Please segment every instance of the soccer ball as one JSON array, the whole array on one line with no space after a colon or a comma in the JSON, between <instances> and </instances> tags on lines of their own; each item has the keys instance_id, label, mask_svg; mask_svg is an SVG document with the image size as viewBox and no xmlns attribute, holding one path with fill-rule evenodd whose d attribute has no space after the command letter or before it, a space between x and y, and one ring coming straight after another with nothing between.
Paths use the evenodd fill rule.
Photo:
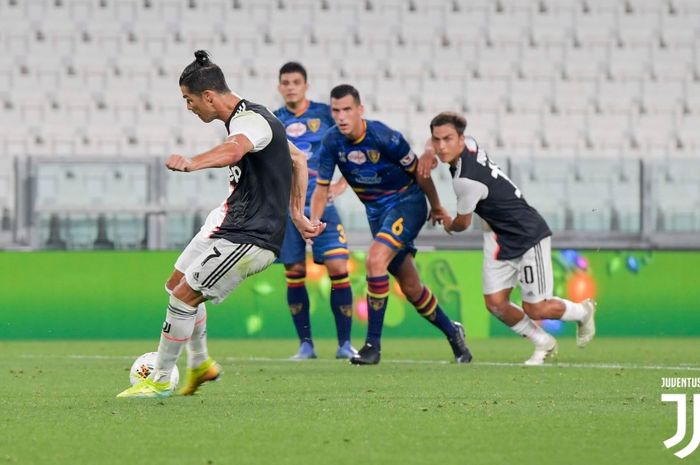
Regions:
<instances>
[{"instance_id":1,"label":"soccer ball","mask_svg":"<svg viewBox=\"0 0 700 465\"><path fill-rule=\"evenodd\" d=\"M138 357L131 366L129 378L132 386L144 379L147 378L153 379L153 375L155 371L157 356L157 352L149 352ZM173 390L177 386L179 379L179 372L177 366L174 366L171 372L171 377L170 379L171 387Z\"/></svg>"}]
</instances>

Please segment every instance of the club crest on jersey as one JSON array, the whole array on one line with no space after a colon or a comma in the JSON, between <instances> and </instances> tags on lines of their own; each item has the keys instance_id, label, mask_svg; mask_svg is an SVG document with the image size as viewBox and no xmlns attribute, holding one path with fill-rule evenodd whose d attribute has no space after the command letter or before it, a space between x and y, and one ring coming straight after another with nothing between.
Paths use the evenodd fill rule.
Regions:
<instances>
[{"instance_id":1,"label":"club crest on jersey","mask_svg":"<svg viewBox=\"0 0 700 465\"><path fill-rule=\"evenodd\" d=\"M376 150L368 150L367 154L371 162L375 164L379 161L380 156L380 152Z\"/></svg>"},{"instance_id":2,"label":"club crest on jersey","mask_svg":"<svg viewBox=\"0 0 700 465\"><path fill-rule=\"evenodd\" d=\"M313 119L309 119L307 123L308 127L311 131L315 133L316 132L320 129L321 123L320 119L319 118L315 118Z\"/></svg>"},{"instance_id":3,"label":"club crest on jersey","mask_svg":"<svg viewBox=\"0 0 700 465\"><path fill-rule=\"evenodd\" d=\"M286 127L285 131L288 136L296 138L301 136L306 133L306 125L300 122L295 122L290 124L290 125Z\"/></svg>"},{"instance_id":4,"label":"club crest on jersey","mask_svg":"<svg viewBox=\"0 0 700 465\"><path fill-rule=\"evenodd\" d=\"M367 161L367 158L363 152L358 150L357 150L350 152L347 156L348 160L358 165L363 164Z\"/></svg>"}]
</instances>

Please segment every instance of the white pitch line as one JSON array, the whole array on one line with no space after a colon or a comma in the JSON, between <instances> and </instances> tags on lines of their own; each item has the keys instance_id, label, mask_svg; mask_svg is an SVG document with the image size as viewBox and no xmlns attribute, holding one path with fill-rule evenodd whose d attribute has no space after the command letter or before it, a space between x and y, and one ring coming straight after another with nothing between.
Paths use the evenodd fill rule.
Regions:
<instances>
[{"instance_id":1,"label":"white pitch line","mask_svg":"<svg viewBox=\"0 0 700 465\"><path fill-rule=\"evenodd\" d=\"M700 366L684 365L671 366L606 363L582 363L554 362L541 365L541 368L571 368L617 370L657 370L700 371ZM138 355L101 355L79 354L56 355L48 354L21 354L20 358L62 358L80 360L134 360ZM298 363L347 363L346 361L333 359L318 359L307 361L299 361L286 358L254 357L226 357L222 360L229 362ZM400 359L383 359L381 363L388 364L431 365L450 365L454 363L446 360L422 360ZM489 361L475 361L470 365L483 366L506 367L525 367L522 363ZM540 367L526 367L530 368L538 368Z\"/></svg>"}]
</instances>

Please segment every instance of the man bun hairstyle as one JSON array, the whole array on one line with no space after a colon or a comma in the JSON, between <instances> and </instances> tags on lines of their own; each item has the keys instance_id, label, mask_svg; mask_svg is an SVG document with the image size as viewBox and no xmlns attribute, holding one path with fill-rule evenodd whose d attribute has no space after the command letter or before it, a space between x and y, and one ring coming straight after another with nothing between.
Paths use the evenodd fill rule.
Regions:
<instances>
[{"instance_id":1,"label":"man bun hairstyle","mask_svg":"<svg viewBox=\"0 0 700 465\"><path fill-rule=\"evenodd\" d=\"M431 120L430 125L431 134L434 127L439 126L447 125L449 124L453 126L458 134L463 134L467 126L466 118L454 112L441 112Z\"/></svg>"},{"instance_id":2,"label":"man bun hairstyle","mask_svg":"<svg viewBox=\"0 0 700 465\"><path fill-rule=\"evenodd\" d=\"M194 52L195 60L184 69L179 80L179 85L187 87L191 92L199 94L206 90L211 90L220 93L228 93L230 90L227 85L222 71L218 66L211 61L208 52L204 50L198 50Z\"/></svg>"},{"instance_id":3,"label":"man bun hairstyle","mask_svg":"<svg viewBox=\"0 0 700 465\"><path fill-rule=\"evenodd\" d=\"M352 96L356 104L360 105L361 101L359 91L351 85L347 84L342 84L335 87L331 90L330 97L333 99L339 99L344 97L348 95Z\"/></svg>"},{"instance_id":4,"label":"man bun hairstyle","mask_svg":"<svg viewBox=\"0 0 700 465\"><path fill-rule=\"evenodd\" d=\"M282 74L293 73L299 73L303 76L304 82L307 82L307 72L303 65L297 62L286 62L280 69L278 78L281 79Z\"/></svg>"}]
</instances>

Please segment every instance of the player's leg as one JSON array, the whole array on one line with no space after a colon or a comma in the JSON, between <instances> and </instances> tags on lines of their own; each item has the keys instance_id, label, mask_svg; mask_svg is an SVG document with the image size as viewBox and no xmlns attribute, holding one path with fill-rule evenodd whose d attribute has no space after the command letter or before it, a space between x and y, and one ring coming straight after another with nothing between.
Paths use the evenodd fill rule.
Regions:
<instances>
[{"instance_id":1,"label":"player's leg","mask_svg":"<svg viewBox=\"0 0 700 465\"><path fill-rule=\"evenodd\" d=\"M187 361L188 369L200 367L209 360L207 341L206 320L207 322L207 311L205 301L197 306L197 311L195 317L195 325L190 340L186 343ZM166 283L166 290L170 296L173 290L184 278L184 272L176 268Z\"/></svg>"},{"instance_id":2,"label":"player's leg","mask_svg":"<svg viewBox=\"0 0 700 465\"><path fill-rule=\"evenodd\" d=\"M534 355L525 363L532 364L542 364L547 357L551 357L556 354L557 348L556 339L549 334L526 315L521 308L510 301L511 291L518 282L519 260L496 260L495 255L498 245L492 233L484 233L484 252L482 274L482 283L485 303L488 311L518 334L530 340L535 347Z\"/></svg>"},{"instance_id":3,"label":"player's leg","mask_svg":"<svg viewBox=\"0 0 700 465\"><path fill-rule=\"evenodd\" d=\"M529 365L538 365L543 363L546 359L556 355L557 349L556 339L548 333L535 322L518 306L509 300L512 288L507 288L484 295L485 303L488 310L491 313L517 334L530 340L536 348L533 354L525 363Z\"/></svg>"},{"instance_id":4,"label":"player's leg","mask_svg":"<svg viewBox=\"0 0 700 465\"><path fill-rule=\"evenodd\" d=\"M190 338L194 329L197 306L205 300L202 294L190 288L185 279L182 279L179 284L175 286L170 295L166 313L166 317L162 327L155 372L152 380L147 378L120 393L117 397L135 397L152 398L165 397L170 395L174 386L170 385L171 373L183 347Z\"/></svg>"},{"instance_id":5,"label":"player's leg","mask_svg":"<svg viewBox=\"0 0 700 465\"><path fill-rule=\"evenodd\" d=\"M347 258L340 258L325 261L325 265L328 271L329 277L331 281L330 304L335 320L338 344L338 348L336 352L336 358L349 359L358 353L351 344L352 310L353 296L348 271Z\"/></svg>"},{"instance_id":6,"label":"player's leg","mask_svg":"<svg viewBox=\"0 0 700 465\"><path fill-rule=\"evenodd\" d=\"M415 265L412 253L404 249L394 260L389 267L390 272L395 276L403 292L419 314L445 334L451 346L457 362L466 363L471 362L472 356L464 341L464 331L460 323L451 321L441 308L437 298L427 286L422 283Z\"/></svg>"},{"instance_id":7,"label":"player's leg","mask_svg":"<svg viewBox=\"0 0 700 465\"><path fill-rule=\"evenodd\" d=\"M287 303L299 341L299 348L297 353L290 358L294 360L303 360L316 358L312 337L310 317L310 306L308 293L305 281L306 277L306 244L289 217L288 219L283 242L278 261L284 264L287 289Z\"/></svg>"},{"instance_id":8,"label":"player's leg","mask_svg":"<svg viewBox=\"0 0 700 465\"><path fill-rule=\"evenodd\" d=\"M384 317L388 301L389 289L389 278L387 272L388 265L398 252L384 243L375 239L368 250L366 262L367 284L368 326L366 339L365 343L356 356L350 359L352 364L365 365L376 364L380 362L381 339Z\"/></svg>"},{"instance_id":9,"label":"player's leg","mask_svg":"<svg viewBox=\"0 0 700 465\"><path fill-rule=\"evenodd\" d=\"M349 252L343 226L334 206L328 205L321 220L326 224L326 228L320 236L314 238L312 249L314 261L325 265L331 282L330 303L336 324L338 347L335 357L348 359L358 353L351 345L352 307L352 291L348 271Z\"/></svg>"},{"instance_id":10,"label":"player's leg","mask_svg":"<svg viewBox=\"0 0 700 465\"><path fill-rule=\"evenodd\" d=\"M293 323L299 339L299 347L298 352L290 359L297 360L315 359L316 357L312 338L310 318L310 306L307 288L305 283L306 273L306 268L304 260L299 262L284 265L287 287L287 298L288 306Z\"/></svg>"},{"instance_id":11,"label":"player's leg","mask_svg":"<svg viewBox=\"0 0 700 465\"><path fill-rule=\"evenodd\" d=\"M210 300L216 304L221 302L232 292L237 288L244 279L263 270L273 263L275 258L274 253L251 244L235 244L223 239L216 239L208 250L203 253L186 271L184 280L175 288L173 295L182 299L186 303L196 303L202 300ZM183 395L191 395L195 393L201 384L218 379L221 369L210 357L201 365L188 371L187 381L179 393Z\"/></svg>"},{"instance_id":12,"label":"player's leg","mask_svg":"<svg viewBox=\"0 0 700 465\"><path fill-rule=\"evenodd\" d=\"M551 238L547 237L528 251L522 258L520 266L520 281L522 289L524 311L532 320L556 319L564 321L575 321L577 325L577 346L582 347L588 344L595 334L595 302L589 299L579 303L553 296L553 276L551 262Z\"/></svg>"}]
</instances>

